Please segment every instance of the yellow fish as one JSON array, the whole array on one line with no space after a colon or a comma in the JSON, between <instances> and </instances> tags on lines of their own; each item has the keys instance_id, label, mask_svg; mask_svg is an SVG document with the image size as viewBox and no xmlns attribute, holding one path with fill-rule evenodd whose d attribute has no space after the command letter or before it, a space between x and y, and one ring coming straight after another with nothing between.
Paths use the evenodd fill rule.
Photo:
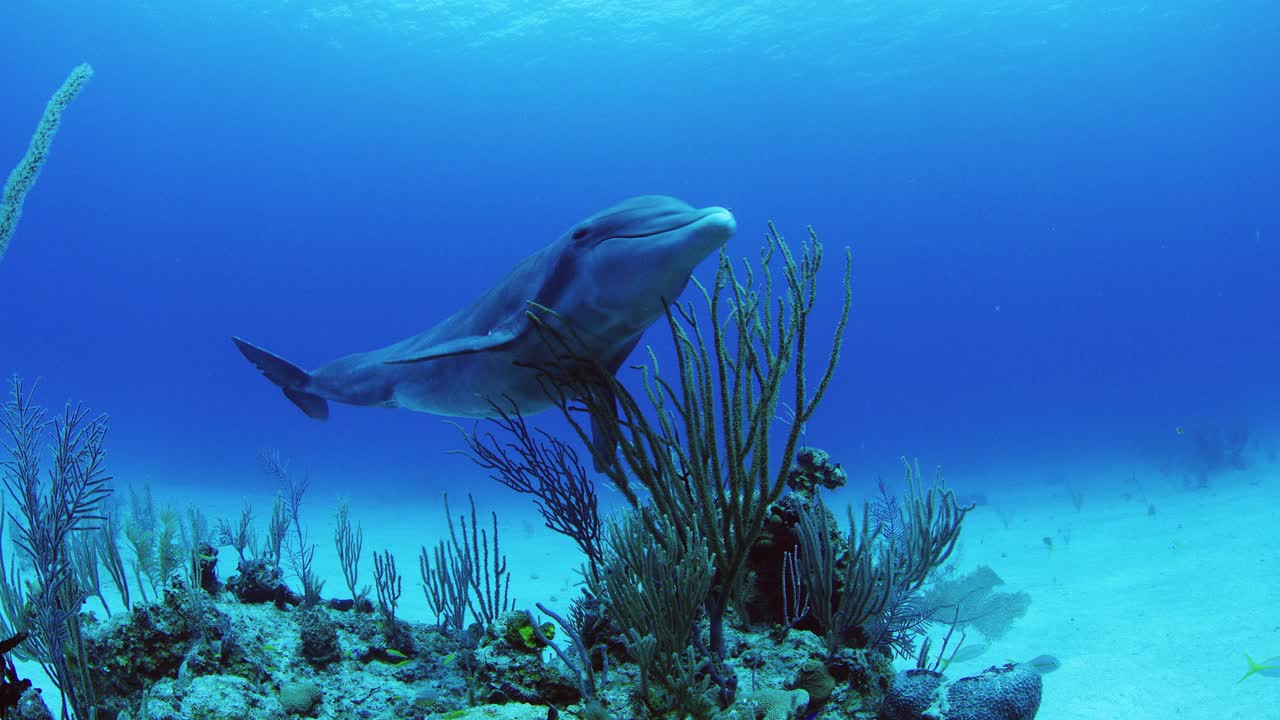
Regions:
<instances>
[{"instance_id":1,"label":"yellow fish","mask_svg":"<svg viewBox=\"0 0 1280 720\"><path fill-rule=\"evenodd\" d=\"M1246 653L1246 658L1249 668L1245 675L1238 682L1242 682L1246 679L1255 674L1261 675L1265 677L1280 677L1280 656L1267 659L1261 663L1257 663Z\"/></svg>"}]
</instances>

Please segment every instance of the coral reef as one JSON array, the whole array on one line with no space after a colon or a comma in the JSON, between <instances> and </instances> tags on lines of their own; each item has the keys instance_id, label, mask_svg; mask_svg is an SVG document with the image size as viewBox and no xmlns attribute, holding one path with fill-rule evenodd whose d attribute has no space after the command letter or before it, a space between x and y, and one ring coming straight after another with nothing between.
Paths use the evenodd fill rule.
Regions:
<instances>
[{"instance_id":1,"label":"coral reef","mask_svg":"<svg viewBox=\"0 0 1280 720\"><path fill-rule=\"evenodd\" d=\"M528 613L523 611L515 611L500 615L495 624L497 631L483 640L474 654L477 684L486 689L481 699L487 702L499 704L508 702L541 703L561 707L580 700L579 688L573 679L561 669L544 661L541 651L545 646L534 631L535 627Z\"/></svg>"},{"instance_id":2,"label":"coral reef","mask_svg":"<svg viewBox=\"0 0 1280 720\"><path fill-rule=\"evenodd\" d=\"M788 473L787 484L791 491L803 499L810 499L818 489L834 490L845 485L848 476L839 463L833 461L827 452L817 448L805 447L800 449Z\"/></svg>"},{"instance_id":3,"label":"coral reef","mask_svg":"<svg viewBox=\"0 0 1280 720\"><path fill-rule=\"evenodd\" d=\"M434 624L411 623L400 610L411 601L391 551L374 552L371 587L358 584L364 537L347 504L339 505L334 541L349 598L326 598L299 510L309 482L274 451L262 453L263 469L278 489L264 533L246 504L238 522L220 521L215 534L197 510L155 509L149 493L134 494L129 518L98 510L109 490L98 463L105 424L69 410L62 426L88 428L77 478L86 497L72 502L33 480L44 428L17 380L3 419L10 438L4 481L26 519L16 523L19 548L40 524L27 508L53 513L66 531L40 546L77 584L50 598L37 592L46 582L0 582L0 609L14 630L25 631L31 606L43 603L59 645L34 647L20 639L11 648L51 664L74 720L150 720L313 717L370 720L489 717L666 720L772 720L854 718L976 720L975 708L995 707L1013 720L1030 720L1038 708L1041 678L1027 665L1010 665L949 683L939 671L953 633L962 647L966 625L996 636L1025 606L1025 596L992 592L1000 579L988 568L957 578L939 571L955 549L967 511L937 473L931 483L907 460L901 501L881 482L879 499L836 515L821 496L847 479L829 454L800 446L804 429L833 373L849 305L848 264L836 342L816 383L804 387L805 334L823 251L815 236L793 257L771 227L759 275L741 278L724 259L707 299L713 327L700 327L693 309L681 306L669 319L681 362L677 380L646 376L648 405L582 358L540 371L583 442L595 431L613 443L613 455L592 444L592 459L628 502L623 512L602 520L590 476L570 447L526 426L517 408L498 417L498 436L468 435L470 452L505 485L535 498L549 527L573 540L582 551L583 590L563 615L537 601L518 610L494 512L482 523L474 501L456 518L444 501L448 534L418 556L421 582ZM765 277L773 252L782 257L787 290L783 298L761 298L752 278ZM798 387L785 433L768 439L787 382ZM96 577L99 564L107 566L125 607L114 612ZM215 573L219 546L235 548L237 572L222 584ZM132 548L132 577L122 571L116 527ZM84 609L86 597L99 598L109 616L100 620ZM91 547L76 546L70 529L98 533ZM948 631L935 660L927 630ZM920 669L894 674L893 659L913 658ZM24 690L14 676L4 686L6 703ZM986 626L997 600L1012 610ZM720 301L738 308L724 321ZM568 342L543 325L549 342Z\"/></svg>"},{"instance_id":4,"label":"coral reef","mask_svg":"<svg viewBox=\"0 0 1280 720\"><path fill-rule=\"evenodd\" d=\"M176 577L158 600L85 628L91 664L103 670L94 676L98 689L98 718L136 720L166 718L283 718L292 713L323 718L396 718L422 716L424 706L433 713L464 709L471 679L469 665L456 659L468 646L424 626L407 626L404 650L387 649L375 614L334 611L323 607L281 610L270 604L243 604L226 592L216 599L194 593Z\"/></svg>"}]
</instances>

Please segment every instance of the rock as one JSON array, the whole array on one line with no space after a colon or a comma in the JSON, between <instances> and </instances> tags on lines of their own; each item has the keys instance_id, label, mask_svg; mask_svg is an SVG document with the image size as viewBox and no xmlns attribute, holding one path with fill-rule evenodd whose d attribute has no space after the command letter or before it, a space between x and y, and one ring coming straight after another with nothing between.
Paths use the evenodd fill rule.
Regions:
<instances>
[{"instance_id":1,"label":"rock","mask_svg":"<svg viewBox=\"0 0 1280 720\"><path fill-rule=\"evenodd\" d=\"M282 590L287 592L283 585L282 575L279 566L261 559L240 561L237 569L238 573L227 580L227 588L240 602L250 604L277 602Z\"/></svg>"},{"instance_id":2,"label":"rock","mask_svg":"<svg viewBox=\"0 0 1280 720\"><path fill-rule=\"evenodd\" d=\"M847 686L850 692L858 697L861 705L867 707L879 707L889 690L896 674L888 657L882 653L863 649L843 648L827 659L824 665L835 679L838 686Z\"/></svg>"},{"instance_id":3,"label":"rock","mask_svg":"<svg viewBox=\"0 0 1280 720\"><path fill-rule=\"evenodd\" d=\"M217 565L218 549L210 543L202 542L197 546L196 557L200 587L212 595L216 595L222 589L217 577Z\"/></svg>"},{"instance_id":4,"label":"rock","mask_svg":"<svg viewBox=\"0 0 1280 720\"><path fill-rule=\"evenodd\" d=\"M550 623L544 623L535 630L532 619L527 612L518 610L505 613L495 620L496 631L499 636L505 639L508 645L514 652L537 653L547 646L539 636L539 631L543 637L553 641L555 637L555 627Z\"/></svg>"},{"instance_id":5,"label":"rock","mask_svg":"<svg viewBox=\"0 0 1280 720\"><path fill-rule=\"evenodd\" d=\"M248 680L234 676L218 675L194 678L182 694L178 717L186 719L199 718L203 720L243 720L248 717L257 720L285 720L280 701L273 697L261 694ZM149 720L156 715L146 715Z\"/></svg>"},{"instance_id":6,"label":"rock","mask_svg":"<svg viewBox=\"0 0 1280 720\"><path fill-rule=\"evenodd\" d=\"M28 688L22 694L19 699L16 711L13 716L19 720L52 720L52 714L43 699L40 690L35 688Z\"/></svg>"},{"instance_id":7,"label":"rock","mask_svg":"<svg viewBox=\"0 0 1280 720\"><path fill-rule=\"evenodd\" d=\"M519 702L535 704L539 703L562 706L576 702L581 698L576 682L557 666L551 666L545 663L540 652L533 651L526 642L526 633L521 633L520 629L530 629L528 614L512 612L503 616L494 624L502 631L496 637L488 639L475 653L476 671L480 697L487 702L496 703ZM528 635L537 643L536 637Z\"/></svg>"},{"instance_id":8,"label":"rock","mask_svg":"<svg viewBox=\"0 0 1280 720\"><path fill-rule=\"evenodd\" d=\"M205 632L215 637L220 630L205 623L216 622L216 614L207 616L200 605L191 602L191 592L176 580L165 587L159 600L149 604L136 604L130 613L117 615L98 624L85 634L86 653L92 666L96 669L96 684L98 693L108 700L101 703L107 711L116 712L122 708L113 706L109 700L118 699L136 695L149 685L163 678L175 677L185 661L195 639Z\"/></svg>"},{"instance_id":9,"label":"rock","mask_svg":"<svg viewBox=\"0 0 1280 720\"><path fill-rule=\"evenodd\" d=\"M474 707L449 713L448 717L454 720L546 720L548 716L548 707L543 704L509 703L501 705L490 705Z\"/></svg>"},{"instance_id":10,"label":"rock","mask_svg":"<svg viewBox=\"0 0 1280 720\"><path fill-rule=\"evenodd\" d=\"M807 499L812 498L814 491L819 487L833 490L844 485L847 480L847 474L838 463L832 461L828 453L820 449L803 446L797 453L794 461L788 473L787 485L795 493Z\"/></svg>"},{"instance_id":11,"label":"rock","mask_svg":"<svg viewBox=\"0 0 1280 720\"><path fill-rule=\"evenodd\" d=\"M313 666L319 670L340 659L340 648L337 629L324 610L316 608L300 613L298 618L301 642L299 654Z\"/></svg>"}]
</instances>

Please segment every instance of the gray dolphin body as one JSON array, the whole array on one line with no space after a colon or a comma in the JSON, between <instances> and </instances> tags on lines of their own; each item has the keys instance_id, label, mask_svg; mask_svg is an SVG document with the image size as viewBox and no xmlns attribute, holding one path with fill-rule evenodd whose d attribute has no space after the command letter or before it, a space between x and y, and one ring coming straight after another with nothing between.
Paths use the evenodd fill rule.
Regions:
<instances>
[{"instance_id":1,"label":"gray dolphin body","mask_svg":"<svg viewBox=\"0 0 1280 720\"><path fill-rule=\"evenodd\" d=\"M522 260L501 281L463 309L424 332L379 349L342 357L308 372L238 337L233 339L239 350L311 418L327 419L329 401L362 406L398 407L448 416L485 417L492 415L491 403L509 398L526 414L549 408L551 404L532 370L514 365L518 362L536 365L550 359L543 341L526 316L531 302L550 308L566 320L587 346L582 350L615 372L634 348L645 330L665 313L664 301L673 301L686 286L695 266L727 241L737 225L730 211L720 207L696 208L666 195L634 197L581 221L554 242Z\"/></svg>"}]
</instances>

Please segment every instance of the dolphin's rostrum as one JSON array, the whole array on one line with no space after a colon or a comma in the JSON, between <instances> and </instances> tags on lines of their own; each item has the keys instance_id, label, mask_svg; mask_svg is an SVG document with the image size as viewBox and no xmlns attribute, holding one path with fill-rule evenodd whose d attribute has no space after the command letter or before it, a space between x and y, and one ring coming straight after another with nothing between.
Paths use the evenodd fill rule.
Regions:
<instances>
[{"instance_id":1,"label":"dolphin's rostrum","mask_svg":"<svg viewBox=\"0 0 1280 720\"><path fill-rule=\"evenodd\" d=\"M534 372L515 363L537 365L549 359L546 344L527 317L532 302L556 312L586 346L580 350L616 372L648 327L665 313L664 301L673 301L685 287L695 266L725 243L736 227L733 215L722 207L695 208L673 197L640 195L578 222L557 240L522 260L499 282L466 307L426 331L380 349L344 356L309 372L238 337L232 338L239 350L311 418L327 419L329 401L366 406L401 407L440 415L486 417L492 413L491 403L510 398L524 414L543 410L551 405Z\"/></svg>"}]
</instances>

